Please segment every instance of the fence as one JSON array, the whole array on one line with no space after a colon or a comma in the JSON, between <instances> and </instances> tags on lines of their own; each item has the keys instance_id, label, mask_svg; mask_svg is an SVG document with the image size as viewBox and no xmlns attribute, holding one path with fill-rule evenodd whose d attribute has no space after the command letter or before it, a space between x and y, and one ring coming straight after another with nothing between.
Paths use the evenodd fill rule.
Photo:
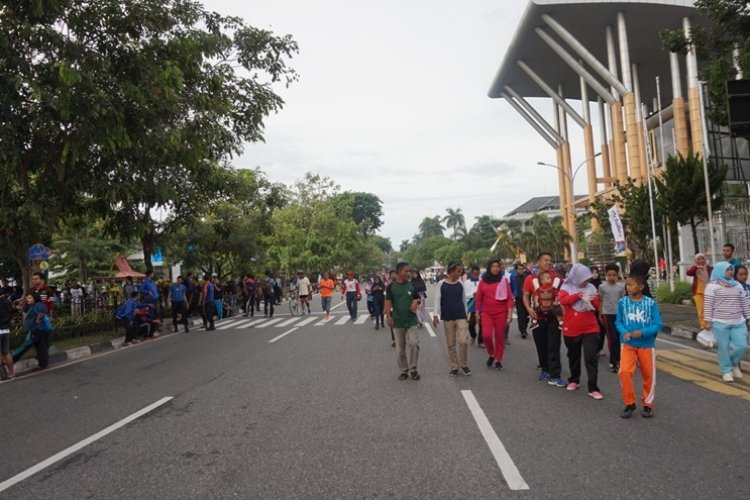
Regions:
<instances>
[{"instance_id":1,"label":"fence","mask_svg":"<svg viewBox=\"0 0 750 500\"><path fill-rule=\"evenodd\" d=\"M744 262L750 259L750 201L741 203L734 203L732 207L715 213L713 219L717 256L720 260L721 246L725 243L732 243L735 247L735 256ZM697 227L697 235L701 249L705 251L710 250L710 237L707 223Z\"/></svg>"}]
</instances>

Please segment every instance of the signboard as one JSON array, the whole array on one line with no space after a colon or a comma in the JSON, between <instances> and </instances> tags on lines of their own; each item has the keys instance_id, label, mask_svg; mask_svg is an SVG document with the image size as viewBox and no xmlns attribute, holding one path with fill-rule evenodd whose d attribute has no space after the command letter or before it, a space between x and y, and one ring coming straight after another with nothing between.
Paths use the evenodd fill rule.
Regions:
<instances>
[{"instance_id":1,"label":"signboard","mask_svg":"<svg viewBox=\"0 0 750 500\"><path fill-rule=\"evenodd\" d=\"M153 266L164 266L164 258L162 249L160 246L156 245L153 252L151 256L151 262Z\"/></svg>"},{"instance_id":2,"label":"signboard","mask_svg":"<svg viewBox=\"0 0 750 500\"><path fill-rule=\"evenodd\" d=\"M49 248L39 243L30 247L27 252L27 258L29 261L40 260L49 260Z\"/></svg>"}]
</instances>

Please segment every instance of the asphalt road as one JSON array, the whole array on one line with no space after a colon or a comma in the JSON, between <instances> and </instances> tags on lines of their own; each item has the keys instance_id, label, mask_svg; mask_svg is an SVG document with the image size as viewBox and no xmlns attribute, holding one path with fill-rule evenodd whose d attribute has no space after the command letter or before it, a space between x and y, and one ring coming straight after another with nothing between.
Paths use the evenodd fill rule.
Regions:
<instances>
[{"instance_id":1,"label":"asphalt road","mask_svg":"<svg viewBox=\"0 0 750 500\"><path fill-rule=\"evenodd\" d=\"M1 499L147 499L209 498L299 499L606 498L745 499L750 497L750 401L706 389L661 371L657 377L656 418L621 420L618 378L606 370L606 359L601 360L600 384L606 399L595 402L583 388L572 393L536 380L534 341L520 339L514 327L502 372L486 369L484 351L470 348L471 377L450 377L441 327L433 338L427 329L420 330L420 381L397 381L396 354L387 330L375 331L371 322L338 324L346 308L337 305L332 320L321 326L317 299L311 324L274 325L224 320L214 332L192 330L0 385L0 482L5 481L163 398L174 397L170 401L2 491ZM501 468L466 402L472 395L517 471L515 477L505 461ZM529 489L510 489L514 477L527 485Z\"/></svg>"}]
</instances>

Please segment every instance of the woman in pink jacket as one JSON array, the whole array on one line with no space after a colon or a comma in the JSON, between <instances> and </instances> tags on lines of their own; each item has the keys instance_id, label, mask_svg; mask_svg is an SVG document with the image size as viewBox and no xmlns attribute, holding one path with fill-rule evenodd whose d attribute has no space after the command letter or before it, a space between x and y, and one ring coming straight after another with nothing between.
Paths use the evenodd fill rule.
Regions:
<instances>
[{"instance_id":1,"label":"woman in pink jacket","mask_svg":"<svg viewBox=\"0 0 750 500\"><path fill-rule=\"evenodd\" d=\"M476 293L476 308L481 323L483 340L489 356L487 366L492 368L493 362L497 370L501 370L505 344L504 334L506 325L512 321L513 296L508 276L504 273L502 262L498 259L491 259L487 265L487 269L479 283Z\"/></svg>"}]
</instances>

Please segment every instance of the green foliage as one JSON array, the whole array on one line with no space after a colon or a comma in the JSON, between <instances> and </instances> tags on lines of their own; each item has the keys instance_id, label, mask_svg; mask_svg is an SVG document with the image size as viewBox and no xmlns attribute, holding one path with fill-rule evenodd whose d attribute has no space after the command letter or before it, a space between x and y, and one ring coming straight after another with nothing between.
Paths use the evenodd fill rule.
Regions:
<instances>
[{"instance_id":1,"label":"green foliage","mask_svg":"<svg viewBox=\"0 0 750 500\"><path fill-rule=\"evenodd\" d=\"M615 181L617 192L612 198L612 203L621 205L624 213L621 214L621 219L626 232L628 247L637 255L650 255L649 252L653 253L649 244L652 237L651 212L650 207L648 185L637 185L630 177L625 185ZM657 234L661 234L661 229L657 227Z\"/></svg>"},{"instance_id":2,"label":"green foliage","mask_svg":"<svg viewBox=\"0 0 750 500\"><path fill-rule=\"evenodd\" d=\"M419 231L414 240L422 240L437 236L443 236L445 228L441 225L441 216L437 215L432 217L425 217L419 226Z\"/></svg>"},{"instance_id":3,"label":"green foliage","mask_svg":"<svg viewBox=\"0 0 750 500\"><path fill-rule=\"evenodd\" d=\"M669 284L663 284L658 287L655 293L655 296L658 302L662 303L677 304L682 304L684 300L690 300L692 297L691 289L692 287L691 283L683 281L676 281L674 291L670 290Z\"/></svg>"},{"instance_id":4,"label":"green foliage","mask_svg":"<svg viewBox=\"0 0 750 500\"><path fill-rule=\"evenodd\" d=\"M272 81L291 82L297 77L285 62L298 48L290 36L277 37L267 31L245 25L241 19L225 17L204 10L199 3L178 1L124 0L120 2L4 2L0 19L0 54L0 211L15 216L0 218L0 237L5 242L0 251L27 271L24 252L34 242L49 245L60 218L86 210L104 216L111 232L128 240L132 235L142 241L147 266L162 229L151 220L151 209L169 210L180 217L217 191L212 180L221 178L220 165L226 158L241 151L243 143L263 140L263 118L281 108L283 101L271 88Z\"/></svg>"},{"instance_id":5,"label":"green foliage","mask_svg":"<svg viewBox=\"0 0 750 500\"><path fill-rule=\"evenodd\" d=\"M679 156L670 156L667 161L661 177L656 179L656 183L658 194L656 202L659 213L667 216L669 220L681 224L691 224L694 248L699 251L696 227L707 218L707 204L705 183L702 160L691 152L687 157ZM726 177L726 166L720 167L709 161L708 167L710 191L713 195L712 200L712 210L720 210L724 200L721 187Z\"/></svg>"},{"instance_id":6,"label":"green foliage","mask_svg":"<svg viewBox=\"0 0 750 500\"><path fill-rule=\"evenodd\" d=\"M442 222L445 222L446 227L453 230L452 237L455 241L461 232L465 235L467 231L465 227L465 218L462 212L461 208L454 209L450 208L446 208L447 215L442 218Z\"/></svg>"},{"instance_id":7,"label":"green foliage","mask_svg":"<svg viewBox=\"0 0 750 500\"><path fill-rule=\"evenodd\" d=\"M364 237L371 236L382 226L383 220L382 202L375 194L360 192L345 192L338 196L341 202L341 207L348 209L348 214L360 228Z\"/></svg>"}]
</instances>

